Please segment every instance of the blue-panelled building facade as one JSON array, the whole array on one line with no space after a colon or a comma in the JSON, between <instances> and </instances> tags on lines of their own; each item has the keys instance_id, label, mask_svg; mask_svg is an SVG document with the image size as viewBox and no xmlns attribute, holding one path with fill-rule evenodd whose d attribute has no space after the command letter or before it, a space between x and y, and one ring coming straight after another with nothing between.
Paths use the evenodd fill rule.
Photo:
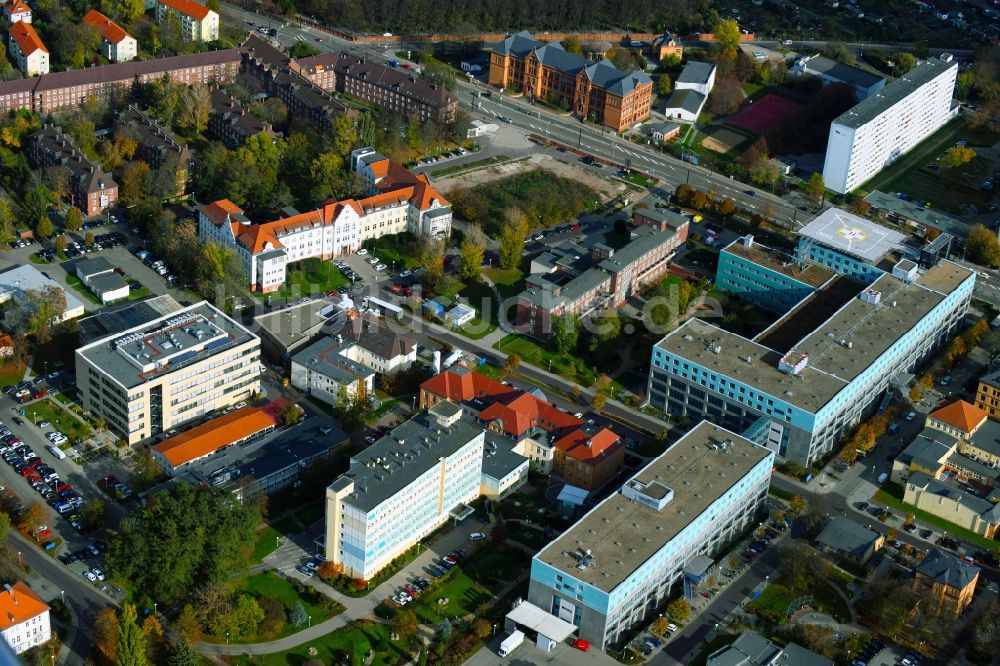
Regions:
<instances>
[{"instance_id":1,"label":"blue-panelled building facade","mask_svg":"<svg viewBox=\"0 0 1000 666\"><path fill-rule=\"evenodd\" d=\"M605 499L568 530L536 554L532 560L528 602L579 627L579 637L603 648L622 639L634 625L652 619L681 583L685 566L699 556L715 556L755 520L766 496L775 453L717 425L704 421L695 426L667 451L638 472L615 493Z\"/></svg>"}]
</instances>

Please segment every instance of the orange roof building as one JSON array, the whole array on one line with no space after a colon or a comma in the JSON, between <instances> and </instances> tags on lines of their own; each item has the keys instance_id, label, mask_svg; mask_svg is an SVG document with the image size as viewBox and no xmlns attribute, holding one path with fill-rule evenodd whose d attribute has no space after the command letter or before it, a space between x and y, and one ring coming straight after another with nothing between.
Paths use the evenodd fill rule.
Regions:
<instances>
[{"instance_id":1,"label":"orange roof building","mask_svg":"<svg viewBox=\"0 0 1000 666\"><path fill-rule=\"evenodd\" d=\"M600 487L617 473L623 461L625 448L619 436L610 430L563 411L532 392L523 392L461 365L455 365L425 381L420 388L420 406L427 409L442 401L447 401L460 405L464 413L484 424L489 431L507 436L515 446L514 451L531 459L540 471L558 473L572 485L592 490Z\"/></svg>"},{"instance_id":2,"label":"orange roof building","mask_svg":"<svg viewBox=\"0 0 1000 666\"><path fill-rule=\"evenodd\" d=\"M946 432L960 439L969 440L988 418L987 412L977 406L963 400L958 400L928 414L926 426Z\"/></svg>"},{"instance_id":3,"label":"orange roof building","mask_svg":"<svg viewBox=\"0 0 1000 666\"><path fill-rule=\"evenodd\" d=\"M9 40L8 44L9 52L20 70L28 76L35 76L49 73L49 52L33 27L29 22L19 21L12 24L9 30Z\"/></svg>"},{"instance_id":4,"label":"orange roof building","mask_svg":"<svg viewBox=\"0 0 1000 666\"><path fill-rule=\"evenodd\" d=\"M22 0L12 0L4 5L4 15L8 24L12 25L17 22L22 22L31 23L32 17L32 9Z\"/></svg>"},{"instance_id":5,"label":"orange roof building","mask_svg":"<svg viewBox=\"0 0 1000 666\"><path fill-rule=\"evenodd\" d=\"M417 175L369 148L352 152L351 166L365 183L367 197L328 201L305 213L289 208L284 210L278 219L263 223L253 223L229 200L220 200L202 207L199 219L199 235L202 239L234 248L243 260L251 289L265 293L280 289L285 284L287 264L311 258L329 259L358 251L365 240L408 231L417 235L447 238L450 234L452 213L449 202L432 186L425 175Z\"/></svg>"},{"instance_id":6,"label":"orange roof building","mask_svg":"<svg viewBox=\"0 0 1000 666\"><path fill-rule=\"evenodd\" d=\"M219 39L219 17L216 12L199 3L192 0L156 0L156 12L157 22L162 26L175 16L180 22L182 35L184 39L195 41L213 41Z\"/></svg>"},{"instance_id":7,"label":"orange roof building","mask_svg":"<svg viewBox=\"0 0 1000 666\"><path fill-rule=\"evenodd\" d=\"M0 634L15 653L19 654L48 641L51 637L51 628L49 616L49 607L25 582L18 582L13 585L4 585L4 589L0 592Z\"/></svg>"},{"instance_id":8,"label":"orange roof building","mask_svg":"<svg viewBox=\"0 0 1000 666\"><path fill-rule=\"evenodd\" d=\"M211 420L203 424L168 439L151 447L152 451L165 473L172 476L183 470L185 466L209 456L230 446L244 444L261 437L275 429L277 423L273 410L258 407L248 406Z\"/></svg>"},{"instance_id":9,"label":"orange roof building","mask_svg":"<svg viewBox=\"0 0 1000 666\"><path fill-rule=\"evenodd\" d=\"M102 13L92 9L84 15L83 22L93 27L101 34L102 40L101 49L102 55L112 62L128 62L137 56L137 40L116 23Z\"/></svg>"},{"instance_id":10,"label":"orange roof building","mask_svg":"<svg viewBox=\"0 0 1000 666\"><path fill-rule=\"evenodd\" d=\"M2 335L0 338L0 358L5 358L13 356L15 352L14 342L11 336L7 335Z\"/></svg>"}]
</instances>

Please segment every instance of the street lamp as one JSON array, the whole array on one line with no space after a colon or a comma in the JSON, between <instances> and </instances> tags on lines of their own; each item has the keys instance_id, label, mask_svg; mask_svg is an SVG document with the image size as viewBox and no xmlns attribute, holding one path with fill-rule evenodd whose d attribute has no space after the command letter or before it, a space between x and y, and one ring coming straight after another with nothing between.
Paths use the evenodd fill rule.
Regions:
<instances>
[{"instance_id":1,"label":"street lamp","mask_svg":"<svg viewBox=\"0 0 1000 666\"><path fill-rule=\"evenodd\" d=\"M154 609L153 613L155 617L157 614L157 609L158 603L156 602L154 602Z\"/></svg>"},{"instance_id":2,"label":"street lamp","mask_svg":"<svg viewBox=\"0 0 1000 666\"><path fill-rule=\"evenodd\" d=\"M312 615L308 616L308 621L307 628L310 627L311 627L311 616Z\"/></svg>"},{"instance_id":3,"label":"street lamp","mask_svg":"<svg viewBox=\"0 0 1000 666\"><path fill-rule=\"evenodd\" d=\"M64 590L60 590L61 597L63 605L64 603L65 605L65 594Z\"/></svg>"},{"instance_id":4,"label":"street lamp","mask_svg":"<svg viewBox=\"0 0 1000 666\"><path fill-rule=\"evenodd\" d=\"M769 575L765 575L764 586L764 588L765 590L769 581Z\"/></svg>"},{"instance_id":5,"label":"street lamp","mask_svg":"<svg viewBox=\"0 0 1000 666\"><path fill-rule=\"evenodd\" d=\"M227 646L229 643L229 631L226 631Z\"/></svg>"},{"instance_id":6,"label":"street lamp","mask_svg":"<svg viewBox=\"0 0 1000 666\"><path fill-rule=\"evenodd\" d=\"M19 565L19 566L22 570L24 567L22 559L22 555L21 551L18 551Z\"/></svg>"}]
</instances>

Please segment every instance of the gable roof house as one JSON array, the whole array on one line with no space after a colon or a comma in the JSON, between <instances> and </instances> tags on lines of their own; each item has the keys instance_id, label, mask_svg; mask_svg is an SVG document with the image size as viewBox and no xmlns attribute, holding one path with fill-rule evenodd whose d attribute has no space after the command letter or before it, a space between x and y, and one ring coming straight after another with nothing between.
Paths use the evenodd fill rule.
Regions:
<instances>
[{"instance_id":1,"label":"gable roof house","mask_svg":"<svg viewBox=\"0 0 1000 666\"><path fill-rule=\"evenodd\" d=\"M83 22L95 28L101 34L101 54L113 63L129 61L137 57L137 40L119 25L97 10L92 9L83 16Z\"/></svg>"},{"instance_id":2,"label":"gable roof house","mask_svg":"<svg viewBox=\"0 0 1000 666\"><path fill-rule=\"evenodd\" d=\"M4 16L9 26L17 22L31 23L32 19L32 9L22 0L12 0L4 4L3 8Z\"/></svg>"},{"instance_id":3,"label":"gable roof house","mask_svg":"<svg viewBox=\"0 0 1000 666\"><path fill-rule=\"evenodd\" d=\"M110 175L102 170L100 166L93 163L78 150L70 137L62 132L61 128L46 123L29 137L28 154L35 167L61 167L67 170L70 182L69 195L69 202L80 209L88 217L100 214L116 203L118 196L118 186Z\"/></svg>"},{"instance_id":4,"label":"gable roof house","mask_svg":"<svg viewBox=\"0 0 1000 666\"><path fill-rule=\"evenodd\" d=\"M9 52L19 70L29 77L43 75L49 73L49 51L36 32L31 23L21 20L10 25L8 45Z\"/></svg>"},{"instance_id":5,"label":"gable roof house","mask_svg":"<svg viewBox=\"0 0 1000 666\"><path fill-rule=\"evenodd\" d=\"M537 40L526 30L505 39L493 48L490 55L489 84L522 91L529 99L541 99L570 110L576 117L593 120L617 131L621 131L647 119L650 114L652 95L652 80L642 71L623 72L606 60L592 61L566 52L558 42L544 43Z\"/></svg>"}]
</instances>

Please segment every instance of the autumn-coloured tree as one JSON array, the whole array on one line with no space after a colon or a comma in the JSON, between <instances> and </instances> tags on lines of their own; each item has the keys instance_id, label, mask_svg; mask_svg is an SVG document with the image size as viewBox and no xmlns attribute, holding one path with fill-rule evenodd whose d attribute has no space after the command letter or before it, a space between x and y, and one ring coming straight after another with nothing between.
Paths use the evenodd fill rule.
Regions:
<instances>
[{"instance_id":1,"label":"autumn-coloured tree","mask_svg":"<svg viewBox=\"0 0 1000 666\"><path fill-rule=\"evenodd\" d=\"M857 461L858 457L858 453L857 448L848 443L842 450L840 453L840 459L845 463L850 465Z\"/></svg>"},{"instance_id":2,"label":"autumn-coloured tree","mask_svg":"<svg viewBox=\"0 0 1000 666\"><path fill-rule=\"evenodd\" d=\"M679 598L667 604L666 609L671 618L677 621L684 622L689 619L691 612L691 608L688 602L684 598Z\"/></svg>"},{"instance_id":3,"label":"autumn-coloured tree","mask_svg":"<svg viewBox=\"0 0 1000 666\"><path fill-rule=\"evenodd\" d=\"M923 396L922 390L918 384L914 384L910 389L909 394L910 399L915 403L919 403Z\"/></svg>"},{"instance_id":4,"label":"autumn-coloured tree","mask_svg":"<svg viewBox=\"0 0 1000 666\"><path fill-rule=\"evenodd\" d=\"M49 517L49 512L44 505L37 501L35 501L30 504L27 511L18 526L21 531L29 533L34 533L39 526L47 524Z\"/></svg>"},{"instance_id":5,"label":"autumn-coloured tree","mask_svg":"<svg viewBox=\"0 0 1000 666\"><path fill-rule=\"evenodd\" d=\"M321 578L327 580L332 579L340 575L342 571L341 565L331 561L325 561L320 564L317 570Z\"/></svg>"},{"instance_id":6,"label":"autumn-coloured tree","mask_svg":"<svg viewBox=\"0 0 1000 666\"><path fill-rule=\"evenodd\" d=\"M790 501L790 507L793 512L797 514L802 513L805 509L805 501L801 495L794 495Z\"/></svg>"},{"instance_id":7,"label":"autumn-coloured tree","mask_svg":"<svg viewBox=\"0 0 1000 666\"><path fill-rule=\"evenodd\" d=\"M110 664L116 660L116 645L118 637L118 619L114 609L107 606L99 611L94 622L93 633L95 645L100 653Z\"/></svg>"}]
</instances>

